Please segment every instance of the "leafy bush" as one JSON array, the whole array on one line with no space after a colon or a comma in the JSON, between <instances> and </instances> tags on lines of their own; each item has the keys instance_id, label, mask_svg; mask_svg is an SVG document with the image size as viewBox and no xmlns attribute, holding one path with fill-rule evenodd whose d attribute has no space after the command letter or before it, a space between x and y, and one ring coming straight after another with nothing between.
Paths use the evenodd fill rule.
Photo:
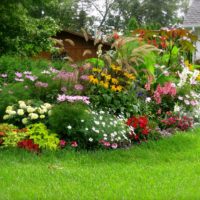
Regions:
<instances>
[{"instance_id":1,"label":"leafy bush","mask_svg":"<svg viewBox=\"0 0 200 200\"><path fill-rule=\"evenodd\" d=\"M51 114L49 117L49 125L51 129L62 136L64 136L72 140L77 137L80 133L80 137L85 131L85 127L88 125L86 124L91 122L91 116L88 109L88 106L80 103L66 103L66 102L54 106L52 110Z\"/></svg>"},{"instance_id":2,"label":"leafy bush","mask_svg":"<svg viewBox=\"0 0 200 200\"><path fill-rule=\"evenodd\" d=\"M59 140L57 136L57 134L53 133L47 129L47 128L44 124L40 123L36 123L38 124L33 124L28 126L27 129L27 135L29 139L33 140L34 144L38 144L39 146L39 148L44 149L56 150L58 148Z\"/></svg>"},{"instance_id":3,"label":"leafy bush","mask_svg":"<svg viewBox=\"0 0 200 200\"><path fill-rule=\"evenodd\" d=\"M25 129L19 130L21 129L15 129L17 130L6 131L6 132L3 138L3 146L6 147L17 147L18 142L19 142L27 137L27 134Z\"/></svg>"}]
</instances>

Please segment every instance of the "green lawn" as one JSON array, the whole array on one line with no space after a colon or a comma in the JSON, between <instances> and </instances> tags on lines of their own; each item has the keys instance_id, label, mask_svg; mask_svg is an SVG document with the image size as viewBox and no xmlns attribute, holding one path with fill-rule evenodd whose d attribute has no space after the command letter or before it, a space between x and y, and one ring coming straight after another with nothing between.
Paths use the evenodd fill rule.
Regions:
<instances>
[{"instance_id":1,"label":"green lawn","mask_svg":"<svg viewBox=\"0 0 200 200\"><path fill-rule=\"evenodd\" d=\"M123 199L144 200L152 199L153 200L159 199L174 200L191 200L200 199L200 128L195 131L187 133L178 134L170 138L163 139L156 142L150 142L139 145L127 150L100 151L94 152L73 152L69 151L49 152L45 152L39 156L20 150L0 150L0 200L13 200L17 199L24 200L38 199L59 200L71 200L75 199L80 200L100 199L119 200Z\"/></svg>"}]
</instances>

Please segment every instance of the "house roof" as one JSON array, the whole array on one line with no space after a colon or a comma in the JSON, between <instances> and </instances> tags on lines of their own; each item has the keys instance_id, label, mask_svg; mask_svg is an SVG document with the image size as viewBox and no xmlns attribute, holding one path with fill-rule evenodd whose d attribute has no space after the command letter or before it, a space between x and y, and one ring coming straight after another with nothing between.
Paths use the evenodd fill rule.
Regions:
<instances>
[{"instance_id":1,"label":"house roof","mask_svg":"<svg viewBox=\"0 0 200 200\"><path fill-rule=\"evenodd\" d=\"M188 28L191 27L200 27L200 0L193 0L193 1L184 19L183 26L187 28L188 26Z\"/></svg>"},{"instance_id":2,"label":"house roof","mask_svg":"<svg viewBox=\"0 0 200 200\"><path fill-rule=\"evenodd\" d=\"M75 32L65 29L57 33L57 35L61 33L62 33L66 34L65 33L79 37L83 39L87 42L88 41L93 41L95 43L96 41L97 40L90 35L91 34L86 33L87 36L83 35L85 34L82 32L77 33L79 32ZM111 43L100 40L96 42L98 43L97 44L101 43L102 44L107 46L111 46ZM86 41L86 36L87 38L87 39Z\"/></svg>"}]
</instances>

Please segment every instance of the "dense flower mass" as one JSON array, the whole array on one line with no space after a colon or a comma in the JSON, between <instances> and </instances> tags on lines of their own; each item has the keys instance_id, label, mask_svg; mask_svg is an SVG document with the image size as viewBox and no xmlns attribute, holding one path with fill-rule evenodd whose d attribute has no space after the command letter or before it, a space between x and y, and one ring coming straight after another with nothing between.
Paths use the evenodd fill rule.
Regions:
<instances>
[{"instance_id":1,"label":"dense flower mass","mask_svg":"<svg viewBox=\"0 0 200 200\"><path fill-rule=\"evenodd\" d=\"M169 82L170 83L165 83L163 87L159 85L158 84L157 88L154 93L154 96L153 96L157 104L160 104L162 100L162 96L167 95L172 96L172 97L176 96L176 89L175 85Z\"/></svg>"},{"instance_id":2,"label":"dense flower mass","mask_svg":"<svg viewBox=\"0 0 200 200\"><path fill-rule=\"evenodd\" d=\"M163 29L155 31L142 29L131 32L129 38L115 33L109 36L113 49L105 52L100 44L96 53L97 58L90 58L79 63L42 61L36 64L36 60L30 60L20 63L2 61L0 56L0 122L0 147L16 147L25 149L33 152L40 153L45 149L53 150L60 149L70 149L74 151L81 149L93 150L97 148L110 149L125 148L149 140L156 140L162 137L171 135L177 131L185 131L194 126L198 126L200 122L200 65L192 64L188 55L192 55L197 38L186 29Z\"/></svg>"}]
</instances>

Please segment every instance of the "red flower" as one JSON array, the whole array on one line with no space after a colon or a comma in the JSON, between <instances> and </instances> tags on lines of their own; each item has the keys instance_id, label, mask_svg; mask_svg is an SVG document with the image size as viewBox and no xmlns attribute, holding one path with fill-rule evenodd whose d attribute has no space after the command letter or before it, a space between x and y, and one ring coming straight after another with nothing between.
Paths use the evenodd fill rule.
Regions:
<instances>
[{"instance_id":1,"label":"red flower","mask_svg":"<svg viewBox=\"0 0 200 200\"><path fill-rule=\"evenodd\" d=\"M119 37L118 33L115 32L113 35L113 37L115 40L119 39Z\"/></svg>"},{"instance_id":2,"label":"red flower","mask_svg":"<svg viewBox=\"0 0 200 200\"><path fill-rule=\"evenodd\" d=\"M145 128L145 129L142 130L142 134L144 135L148 135L149 131L149 130Z\"/></svg>"},{"instance_id":3,"label":"red flower","mask_svg":"<svg viewBox=\"0 0 200 200\"><path fill-rule=\"evenodd\" d=\"M140 117L138 121L139 123L140 128L145 128L146 127L148 123L148 119L147 118L142 116L143 117Z\"/></svg>"}]
</instances>

